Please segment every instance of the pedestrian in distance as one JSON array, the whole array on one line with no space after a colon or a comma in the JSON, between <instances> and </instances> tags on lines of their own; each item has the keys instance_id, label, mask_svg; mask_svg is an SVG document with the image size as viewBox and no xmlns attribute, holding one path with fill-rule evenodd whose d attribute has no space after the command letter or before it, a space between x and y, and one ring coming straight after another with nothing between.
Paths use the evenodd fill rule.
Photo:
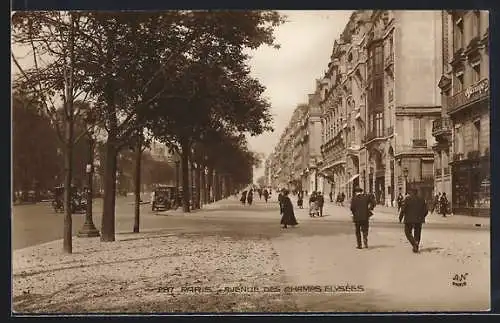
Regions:
<instances>
[{"instance_id":1,"label":"pedestrian in distance","mask_svg":"<svg viewBox=\"0 0 500 323\"><path fill-rule=\"evenodd\" d=\"M319 211L317 197L317 193L314 191L313 191L310 196L309 201L309 213L310 217L314 217L319 215Z\"/></svg>"},{"instance_id":2,"label":"pedestrian in distance","mask_svg":"<svg viewBox=\"0 0 500 323\"><path fill-rule=\"evenodd\" d=\"M344 204L345 198L346 197L344 192L343 191L340 195L340 204L343 208Z\"/></svg>"},{"instance_id":3,"label":"pedestrian in distance","mask_svg":"<svg viewBox=\"0 0 500 323\"><path fill-rule=\"evenodd\" d=\"M432 214L436 211L438 214L440 210L439 206L440 204L441 193L439 191L434 197L431 209L431 214Z\"/></svg>"},{"instance_id":4,"label":"pedestrian in distance","mask_svg":"<svg viewBox=\"0 0 500 323\"><path fill-rule=\"evenodd\" d=\"M317 200L319 215L321 217L323 217L324 198L324 197L322 193L323 192L318 192L317 196Z\"/></svg>"},{"instance_id":5,"label":"pedestrian in distance","mask_svg":"<svg viewBox=\"0 0 500 323\"><path fill-rule=\"evenodd\" d=\"M330 190L329 195L330 203L333 203L333 192L331 191Z\"/></svg>"},{"instance_id":6,"label":"pedestrian in distance","mask_svg":"<svg viewBox=\"0 0 500 323\"><path fill-rule=\"evenodd\" d=\"M261 201L262 197L262 189L260 188L258 190L259 198Z\"/></svg>"},{"instance_id":7,"label":"pedestrian in distance","mask_svg":"<svg viewBox=\"0 0 500 323\"><path fill-rule=\"evenodd\" d=\"M398 214L399 214L402 207L403 202L404 198L400 190L398 197L397 196L397 200Z\"/></svg>"},{"instance_id":8,"label":"pedestrian in distance","mask_svg":"<svg viewBox=\"0 0 500 323\"><path fill-rule=\"evenodd\" d=\"M278 196L278 201L280 209L280 214L284 213L283 212L283 196L284 196L283 194L285 190L286 189L283 189L279 191Z\"/></svg>"},{"instance_id":9,"label":"pedestrian in distance","mask_svg":"<svg viewBox=\"0 0 500 323\"><path fill-rule=\"evenodd\" d=\"M247 201L248 205L252 205L253 199L253 190L251 189L248 194L247 197Z\"/></svg>"},{"instance_id":10,"label":"pedestrian in distance","mask_svg":"<svg viewBox=\"0 0 500 323\"><path fill-rule=\"evenodd\" d=\"M247 195L247 191L243 191L241 195L240 201L244 206L246 203Z\"/></svg>"},{"instance_id":11,"label":"pedestrian in distance","mask_svg":"<svg viewBox=\"0 0 500 323\"><path fill-rule=\"evenodd\" d=\"M440 202L439 204L440 210L440 214L442 214L442 217L446 217L447 213L448 215L449 202L447 198L446 193L443 192L440 198Z\"/></svg>"},{"instance_id":12,"label":"pedestrian in distance","mask_svg":"<svg viewBox=\"0 0 500 323\"><path fill-rule=\"evenodd\" d=\"M301 209L303 208L303 192L301 191L299 191L297 197L298 198L297 202L297 206Z\"/></svg>"},{"instance_id":13,"label":"pedestrian in distance","mask_svg":"<svg viewBox=\"0 0 500 323\"><path fill-rule=\"evenodd\" d=\"M376 204L372 194L363 194L363 190L359 187L356 187L354 190L355 195L351 201L350 209L352 213L352 218L354 223L357 246L358 249L362 249L362 243L361 239L363 236L363 243L365 248L368 248L369 218L373 215L373 210Z\"/></svg>"},{"instance_id":14,"label":"pedestrian in distance","mask_svg":"<svg viewBox=\"0 0 500 323\"><path fill-rule=\"evenodd\" d=\"M428 213L428 209L426 204L425 199L418 195L418 191L414 188L410 190L410 195L405 201L402 208L399 218L400 224L404 218L404 231L406 236L412 247L414 253L418 253L421 237L422 224L425 223L425 219Z\"/></svg>"},{"instance_id":15,"label":"pedestrian in distance","mask_svg":"<svg viewBox=\"0 0 500 323\"><path fill-rule=\"evenodd\" d=\"M264 199L267 204L269 196L269 191L268 193L267 189L264 189L263 193Z\"/></svg>"},{"instance_id":16,"label":"pedestrian in distance","mask_svg":"<svg viewBox=\"0 0 500 323\"><path fill-rule=\"evenodd\" d=\"M294 214L293 206L291 201L288 195L289 195L289 191L285 189L282 194L281 200L282 206L280 210L281 215L282 215L280 224L283 225L283 228L286 229L288 225L295 226L298 224L298 223Z\"/></svg>"}]
</instances>

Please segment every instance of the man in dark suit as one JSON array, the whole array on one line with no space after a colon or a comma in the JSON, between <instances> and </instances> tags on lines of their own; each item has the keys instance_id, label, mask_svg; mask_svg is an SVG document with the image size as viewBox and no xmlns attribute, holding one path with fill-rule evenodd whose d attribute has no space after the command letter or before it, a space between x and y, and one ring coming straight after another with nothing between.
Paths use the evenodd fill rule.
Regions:
<instances>
[{"instance_id":1,"label":"man in dark suit","mask_svg":"<svg viewBox=\"0 0 500 323\"><path fill-rule=\"evenodd\" d=\"M361 232L363 235L363 239L364 247L368 249L368 239L369 223L369 219L373 214L373 210L376 204L372 196L367 194L363 194L363 190L357 186L354 190L355 195L352 199L350 208L353 215L353 221L355 225L355 231L357 242L357 248L362 250L361 237Z\"/></svg>"},{"instance_id":2,"label":"man in dark suit","mask_svg":"<svg viewBox=\"0 0 500 323\"><path fill-rule=\"evenodd\" d=\"M404 201L399 217L400 224L404 217L405 230L405 234L408 240L412 246L414 253L418 253L421 236L422 223L425 223L425 218L428 213L428 209L425 201L418 193L416 189L412 189L409 191L410 195Z\"/></svg>"}]
</instances>

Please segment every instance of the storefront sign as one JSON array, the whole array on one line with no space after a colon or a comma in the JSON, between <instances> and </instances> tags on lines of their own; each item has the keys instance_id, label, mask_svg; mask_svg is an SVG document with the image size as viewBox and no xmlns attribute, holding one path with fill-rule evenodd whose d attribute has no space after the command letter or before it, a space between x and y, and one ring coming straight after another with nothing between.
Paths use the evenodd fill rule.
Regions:
<instances>
[{"instance_id":1,"label":"storefront sign","mask_svg":"<svg viewBox=\"0 0 500 323\"><path fill-rule=\"evenodd\" d=\"M465 90L465 98L470 99L475 96L484 93L488 90L489 86L489 82L485 79L476 84L471 86Z\"/></svg>"},{"instance_id":2,"label":"storefront sign","mask_svg":"<svg viewBox=\"0 0 500 323\"><path fill-rule=\"evenodd\" d=\"M482 98L486 98L489 94L489 79L484 79L467 88L467 89L456 94L450 98L448 108L450 113L462 107L477 100Z\"/></svg>"}]
</instances>

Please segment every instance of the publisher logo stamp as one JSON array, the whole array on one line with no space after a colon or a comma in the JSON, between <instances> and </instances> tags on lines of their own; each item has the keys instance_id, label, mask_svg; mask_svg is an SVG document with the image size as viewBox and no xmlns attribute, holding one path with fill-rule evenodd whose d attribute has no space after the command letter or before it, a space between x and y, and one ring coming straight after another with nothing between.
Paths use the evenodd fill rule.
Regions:
<instances>
[{"instance_id":1,"label":"publisher logo stamp","mask_svg":"<svg viewBox=\"0 0 500 323\"><path fill-rule=\"evenodd\" d=\"M470 273L465 273L461 274L455 274L452 279L452 285L458 287L463 287L467 286L467 278L469 274Z\"/></svg>"}]
</instances>

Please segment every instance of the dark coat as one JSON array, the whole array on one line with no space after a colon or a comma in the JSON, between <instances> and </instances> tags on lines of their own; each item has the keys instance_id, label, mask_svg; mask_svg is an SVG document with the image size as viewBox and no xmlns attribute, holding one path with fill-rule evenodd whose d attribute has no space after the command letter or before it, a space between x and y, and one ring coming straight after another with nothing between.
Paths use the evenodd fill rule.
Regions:
<instances>
[{"instance_id":1,"label":"dark coat","mask_svg":"<svg viewBox=\"0 0 500 323\"><path fill-rule=\"evenodd\" d=\"M403 204L399 217L400 222L404 217L404 223L418 224L419 223L425 223L425 217L427 216L428 212L427 204L423 198L415 195L406 198Z\"/></svg>"},{"instance_id":2,"label":"dark coat","mask_svg":"<svg viewBox=\"0 0 500 323\"><path fill-rule=\"evenodd\" d=\"M324 205L324 196L321 194L317 196L318 207L323 207Z\"/></svg>"},{"instance_id":3,"label":"dark coat","mask_svg":"<svg viewBox=\"0 0 500 323\"><path fill-rule=\"evenodd\" d=\"M287 196L282 196L281 200L282 208L282 213L281 224L286 225L294 225L298 224L298 223L295 217L292 203L289 197Z\"/></svg>"},{"instance_id":4,"label":"dark coat","mask_svg":"<svg viewBox=\"0 0 500 323\"><path fill-rule=\"evenodd\" d=\"M353 215L353 222L359 222L368 221L373 214L372 210L373 210L376 204L372 196L365 194L360 194L353 197L351 201L351 205L350 208Z\"/></svg>"}]
</instances>

